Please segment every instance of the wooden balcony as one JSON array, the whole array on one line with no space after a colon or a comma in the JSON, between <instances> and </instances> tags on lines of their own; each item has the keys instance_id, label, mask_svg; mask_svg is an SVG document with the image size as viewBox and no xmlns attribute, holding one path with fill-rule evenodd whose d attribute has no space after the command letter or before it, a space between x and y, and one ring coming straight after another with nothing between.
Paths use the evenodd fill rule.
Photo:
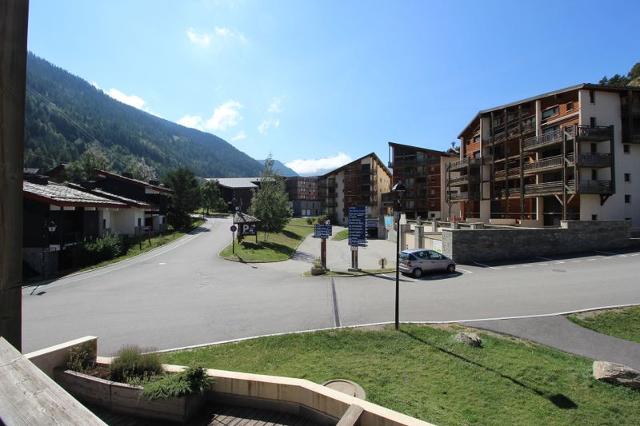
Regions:
<instances>
[{"instance_id":1,"label":"wooden balcony","mask_svg":"<svg viewBox=\"0 0 640 426\"><path fill-rule=\"evenodd\" d=\"M498 189L495 191L494 198L519 198L520 196L520 188L518 187L509 187L511 188L506 188Z\"/></svg>"},{"instance_id":2,"label":"wooden balcony","mask_svg":"<svg viewBox=\"0 0 640 426\"><path fill-rule=\"evenodd\" d=\"M588 181L581 181L579 184L579 192L582 194L599 194L604 195L613 193L612 188L612 182L609 180L590 180Z\"/></svg>"},{"instance_id":3,"label":"wooden balcony","mask_svg":"<svg viewBox=\"0 0 640 426\"><path fill-rule=\"evenodd\" d=\"M581 125L582 126L577 126L577 137L578 141L591 142L596 142L609 141L613 136L612 129L613 131L613 126L597 126L593 127Z\"/></svg>"},{"instance_id":4,"label":"wooden balcony","mask_svg":"<svg viewBox=\"0 0 640 426\"><path fill-rule=\"evenodd\" d=\"M507 176L511 178L512 177L518 177L520 174L520 168L518 167L512 167L514 168L509 168L508 171L503 169L495 171L494 175L494 179L497 180L504 180Z\"/></svg>"},{"instance_id":5,"label":"wooden balcony","mask_svg":"<svg viewBox=\"0 0 640 426\"><path fill-rule=\"evenodd\" d=\"M469 166L473 167L475 166L479 166L481 163L481 159L477 158L468 158L468 157L461 160L459 160L449 163L448 167L450 171L454 171L463 169L468 167Z\"/></svg>"},{"instance_id":6,"label":"wooden balcony","mask_svg":"<svg viewBox=\"0 0 640 426\"><path fill-rule=\"evenodd\" d=\"M562 155L557 156L549 157L530 163L524 163L524 175L530 175L560 169L563 167L563 162L565 161ZM572 153L567 156L567 165L573 165L573 155Z\"/></svg>"},{"instance_id":7,"label":"wooden balcony","mask_svg":"<svg viewBox=\"0 0 640 426\"><path fill-rule=\"evenodd\" d=\"M523 141L523 151L530 151L539 149L554 145L560 143L564 140L565 132L568 139L572 139L575 132L573 128L569 128L565 129L559 129L555 131L546 133L542 135L528 138Z\"/></svg>"},{"instance_id":8,"label":"wooden balcony","mask_svg":"<svg viewBox=\"0 0 640 426\"><path fill-rule=\"evenodd\" d=\"M464 191L466 192L461 192L454 194L450 194L450 200L453 201L464 201L475 200L479 200L479 193L477 192L468 192Z\"/></svg>"},{"instance_id":9,"label":"wooden balcony","mask_svg":"<svg viewBox=\"0 0 640 426\"><path fill-rule=\"evenodd\" d=\"M563 191L563 181L553 181L537 184L533 184L525 185L525 197L538 196L561 194ZM568 193L575 193L575 181L569 181L566 188Z\"/></svg>"},{"instance_id":10,"label":"wooden balcony","mask_svg":"<svg viewBox=\"0 0 640 426\"><path fill-rule=\"evenodd\" d=\"M600 168L611 167L612 163L611 153L583 153L578 156L577 166L581 167L596 168Z\"/></svg>"}]
</instances>

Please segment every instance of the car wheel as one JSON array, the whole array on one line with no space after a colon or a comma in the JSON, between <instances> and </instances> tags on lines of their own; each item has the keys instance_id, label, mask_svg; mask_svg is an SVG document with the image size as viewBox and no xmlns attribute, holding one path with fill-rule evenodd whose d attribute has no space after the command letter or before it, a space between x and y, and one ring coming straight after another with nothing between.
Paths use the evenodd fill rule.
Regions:
<instances>
[{"instance_id":1,"label":"car wheel","mask_svg":"<svg viewBox=\"0 0 640 426\"><path fill-rule=\"evenodd\" d=\"M447 271L449 273L454 273L456 269L455 265L454 264L450 264L449 266L448 264Z\"/></svg>"},{"instance_id":2,"label":"car wheel","mask_svg":"<svg viewBox=\"0 0 640 426\"><path fill-rule=\"evenodd\" d=\"M413 275L415 278L419 278L421 277L423 273L422 269L418 268L417 268L413 270Z\"/></svg>"}]
</instances>

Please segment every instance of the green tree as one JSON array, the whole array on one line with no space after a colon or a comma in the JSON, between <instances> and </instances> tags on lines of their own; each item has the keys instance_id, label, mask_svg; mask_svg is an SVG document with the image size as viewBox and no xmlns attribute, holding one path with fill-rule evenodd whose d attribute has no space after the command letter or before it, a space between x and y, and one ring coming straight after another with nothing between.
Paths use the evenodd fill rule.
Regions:
<instances>
[{"instance_id":1,"label":"green tree","mask_svg":"<svg viewBox=\"0 0 640 426\"><path fill-rule=\"evenodd\" d=\"M200 204L200 192L198 182L192 171L187 168L181 167L168 173L164 181L166 185L174 191L169 204L167 218L170 224L176 229L185 229L189 227L192 222L190 214L196 210Z\"/></svg>"},{"instance_id":2,"label":"green tree","mask_svg":"<svg viewBox=\"0 0 640 426\"><path fill-rule=\"evenodd\" d=\"M98 142L96 140L90 144L77 161L70 163L67 171L67 175L70 180L79 181L88 180L94 177L96 169L105 170L111 170L111 162L108 157L107 154Z\"/></svg>"},{"instance_id":3,"label":"green tree","mask_svg":"<svg viewBox=\"0 0 640 426\"><path fill-rule=\"evenodd\" d=\"M227 210L227 205L222 197L220 189L218 183L212 180L207 180L200 187L201 191L201 195L202 207L206 209L206 213L209 214L210 210L219 212Z\"/></svg>"},{"instance_id":4,"label":"green tree","mask_svg":"<svg viewBox=\"0 0 640 426\"><path fill-rule=\"evenodd\" d=\"M126 167L124 171L131 174L132 178L140 180L145 181L157 180L157 176L156 172L153 166L149 165L144 158L131 158L128 162Z\"/></svg>"},{"instance_id":5,"label":"green tree","mask_svg":"<svg viewBox=\"0 0 640 426\"><path fill-rule=\"evenodd\" d=\"M251 202L250 210L250 214L256 217L260 220L260 228L266 233L265 240L270 232L281 232L289 221L292 215L292 212L289 206L289 201L285 186L284 178L276 174L273 169L274 160L269 155L265 162L259 189L254 192Z\"/></svg>"}]
</instances>

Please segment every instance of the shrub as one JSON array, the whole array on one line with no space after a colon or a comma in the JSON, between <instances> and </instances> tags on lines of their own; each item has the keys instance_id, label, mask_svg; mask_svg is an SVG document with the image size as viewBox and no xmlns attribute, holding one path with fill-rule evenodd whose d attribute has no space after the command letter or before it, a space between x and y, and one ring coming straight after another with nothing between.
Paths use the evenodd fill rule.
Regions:
<instances>
[{"instance_id":1,"label":"shrub","mask_svg":"<svg viewBox=\"0 0 640 426\"><path fill-rule=\"evenodd\" d=\"M96 355L90 343L86 341L85 343L75 346L70 349L69 356L66 366L67 369L74 371L83 373L93 366Z\"/></svg>"},{"instance_id":2,"label":"shrub","mask_svg":"<svg viewBox=\"0 0 640 426\"><path fill-rule=\"evenodd\" d=\"M150 400L171 398L189 395L198 392L202 393L210 387L213 381L206 373L205 369L201 367L188 367L184 372L168 375L158 380L147 382L144 386L143 395Z\"/></svg>"},{"instance_id":3,"label":"shrub","mask_svg":"<svg viewBox=\"0 0 640 426\"><path fill-rule=\"evenodd\" d=\"M86 241L80 246L81 253L82 264L93 264L112 259L121 255L124 247L123 240L119 236L112 234L105 235L92 241Z\"/></svg>"},{"instance_id":4,"label":"shrub","mask_svg":"<svg viewBox=\"0 0 640 426\"><path fill-rule=\"evenodd\" d=\"M310 225L312 225L314 222L314 218L309 217L309 218L306 219L306 223Z\"/></svg>"},{"instance_id":5,"label":"shrub","mask_svg":"<svg viewBox=\"0 0 640 426\"><path fill-rule=\"evenodd\" d=\"M125 346L117 353L116 357L112 362L110 368L110 374L111 380L122 382L127 382L134 381L137 383L146 381L152 377L161 374L163 371L159 356L154 353L143 353L139 347L135 346Z\"/></svg>"}]
</instances>

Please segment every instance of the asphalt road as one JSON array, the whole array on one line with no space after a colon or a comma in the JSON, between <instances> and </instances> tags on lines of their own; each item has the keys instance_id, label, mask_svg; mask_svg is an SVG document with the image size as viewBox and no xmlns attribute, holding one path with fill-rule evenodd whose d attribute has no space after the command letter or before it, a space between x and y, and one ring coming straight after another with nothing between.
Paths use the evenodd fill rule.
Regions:
<instances>
[{"instance_id":1,"label":"asphalt road","mask_svg":"<svg viewBox=\"0 0 640 426\"><path fill-rule=\"evenodd\" d=\"M164 349L273 333L393 321L394 303L394 282L392 277L366 277L350 278L302 277L301 272L309 269L310 255L283 263L251 265L221 260L216 254L230 241L230 219L213 219L190 235L145 255L105 268L64 278L39 288L31 295L31 287L23 291L23 350L30 351L86 335L99 336L99 353L109 355L125 344L137 344L146 348ZM594 253L572 259L533 259L529 262L511 265L460 265L457 275L434 274L419 280L404 277L401 285L401 321L458 321L548 314L623 304L640 304L640 252L625 253Z\"/></svg>"}]
</instances>

